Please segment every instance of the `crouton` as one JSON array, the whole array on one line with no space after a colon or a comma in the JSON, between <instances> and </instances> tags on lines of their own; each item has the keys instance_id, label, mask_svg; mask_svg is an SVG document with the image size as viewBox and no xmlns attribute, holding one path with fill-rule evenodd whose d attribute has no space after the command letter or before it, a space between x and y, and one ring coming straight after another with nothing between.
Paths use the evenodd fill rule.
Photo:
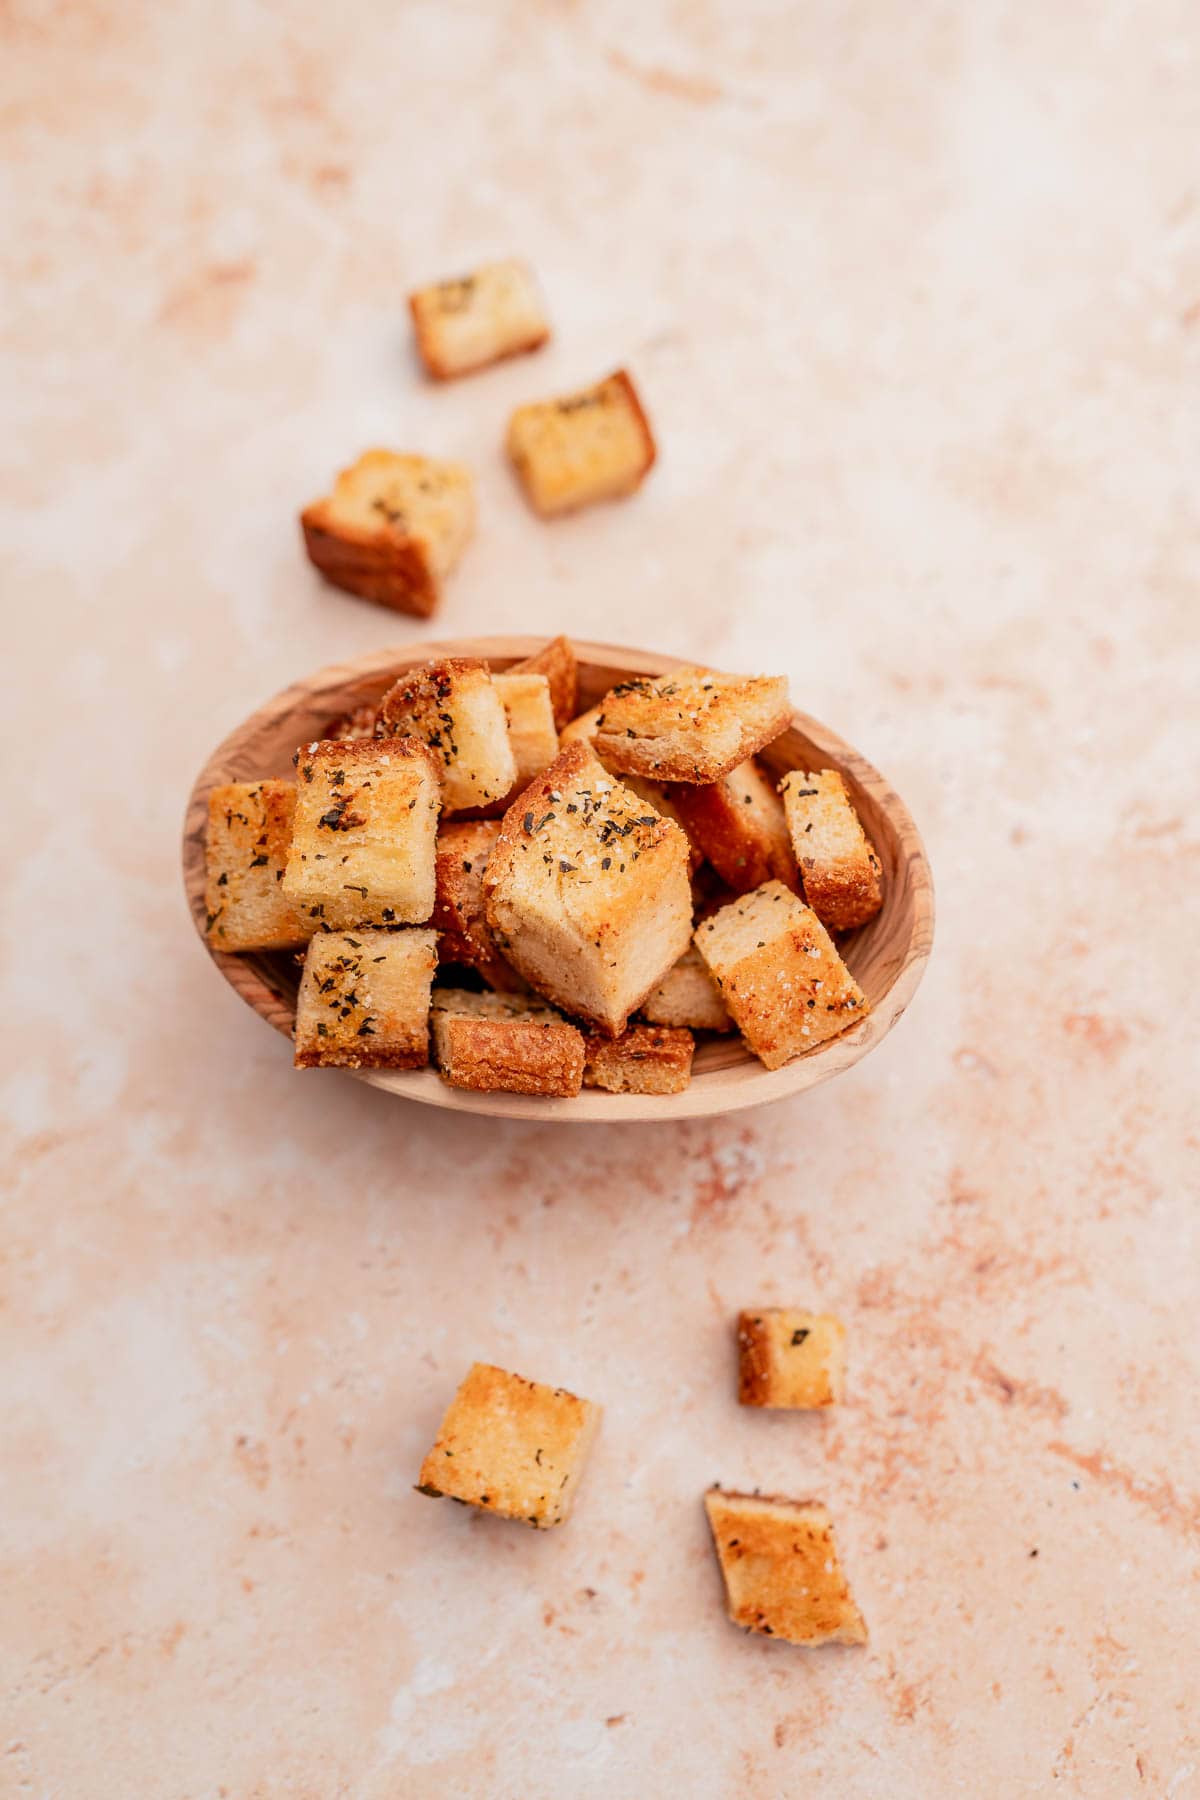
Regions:
<instances>
[{"instance_id":1,"label":"crouton","mask_svg":"<svg viewBox=\"0 0 1200 1800\"><path fill-rule=\"evenodd\" d=\"M419 924L431 918L435 894L435 844L441 799L438 766L429 748L416 738L393 738L386 741L319 741L303 747L297 756L298 774L295 821L282 887L286 896L311 922L312 931L368 925Z\"/></svg>"},{"instance_id":2,"label":"crouton","mask_svg":"<svg viewBox=\"0 0 1200 1800\"><path fill-rule=\"evenodd\" d=\"M338 715L327 724L321 734L324 740L337 741L371 739L377 735L378 707L373 704L364 704Z\"/></svg>"},{"instance_id":3,"label":"crouton","mask_svg":"<svg viewBox=\"0 0 1200 1800\"><path fill-rule=\"evenodd\" d=\"M742 1405L767 1408L820 1409L843 1399L846 1329L837 1317L784 1308L763 1308L739 1313L737 1328L739 1360L739 1400Z\"/></svg>"},{"instance_id":4,"label":"crouton","mask_svg":"<svg viewBox=\"0 0 1200 1800\"><path fill-rule=\"evenodd\" d=\"M428 372L436 378L446 379L472 372L511 356L532 351L546 342L550 334L541 299L531 271L522 261L508 260L482 266L469 275L440 282L410 294L409 301L419 352Z\"/></svg>"},{"instance_id":5,"label":"crouton","mask_svg":"<svg viewBox=\"0 0 1200 1800\"><path fill-rule=\"evenodd\" d=\"M795 855L800 867L806 901L829 929L847 931L865 924L882 906L879 859L852 806L840 773L828 769L817 773L790 772L780 786Z\"/></svg>"},{"instance_id":6,"label":"crouton","mask_svg":"<svg viewBox=\"0 0 1200 1800\"><path fill-rule=\"evenodd\" d=\"M508 674L539 673L546 675L549 684L556 729L561 732L575 714L577 704L578 682L578 662L572 645L565 636L559 635L533 654L511 665Z\"/></svg>"},{"instance_id":7,"label":"crouton","mask_svg":"<svg viewBox=\"0 0 1200 1800\"><path fill-rule=\"evenodd\" d=\"M517 770L515 788L522 788L553 761L558 753L558 740L548 679L542 672L518 673L510 671L493 676L493 683L501 699L508 725L509 739Z\"/></svg>"},{"instance_id":8,"label":"crouton","mask_svg":"<svg viewBox=\"0 0 1200 1800\"><path fill-rule=\"evenodd\" d=\"M734 1624L799 1645L816 1645L827 1642L865 1644L868 1631L841 1567L829 1513L823 1504L712 1489L705 1495L705 1506L726 1590L728 1615Z\"/></svg>"},{"instance_id":9,"label":"crouton","mask_svg":"<svg viewBox=\"0 0 1200 1800\"><path fill-rule=\"evenodd\" d=\"M733 1031L734 1023L707 967L694 946L690 947L638 1009L646 1021L663 1026L724 1032Z\"/></svg>"},{"instance_id":10,"label":"crouton","mask_svg":"<svg viewBox=\"0 0 1200 1800\"><path fill-rule=\"evenodd\" d=\"M315 928L296 908L281 886L292 831L296 792L293 781L265 780L259 782L226 784L213 789L209 795L206 852L206 926L208 941L214 949L231 952L294 948L304 943Z\"/></svg>"},{"instance_id":11,"label":"crouton","mask_svg":"<svg viewBox=\"0 0 1200 1800\"><path fill-rule=\"evenodd\" d=\"M672 1094L684 1091L690 1083L694 1041L690 1030L635 1023L630 1025L613 1041L592 1032L586 1039L584 1085L613 1093Z\"/></svg>"},{"instance_id":12,"label":"crouton","mask_svg":"<svg viewBox=\"0 0 1200 1800\"><path fill-rule=\"evenodd\" d=\"M543 1002L510 993L439 990L434 996L432 1013L436 1061L443 1077L451 1086L478 1091L500 1091L571 1098L580 1092L584 1070L584 1041L581 1032Z\"/></svg>"},{"instance_id":13,"label":"crouton","mask_svg":"<svg viewBox=\"0 0 1200 1800\"><path fill-rule=\"evenodd\" d=\"M306 551L311 561L334 586L399 611L425 617L432 614L440 601L444 581L457 562L474 528L475 506L472 476L463 465L374 449L337 475L332 494L308 506L300 516Z\"/></svg>"},{"instance_id":14,"label":"crouton","mask_svg":"<svg viewBox=\"0 0 1200 1800\"><path fill-rule=\"evenodd\" d=\"M440 961L474 969L496 990L523 992L526 984L498 952L486 917L483 889L483 875L500 829L499 821L478 821L443 823L437 838L435 869L436 885L435 904L431 922L438 932Z\"/></svg>"},{"instance_id":15,"label":"crouton","mask_svg":"<svg viewBox=\"0 0 1200 1800\"><path fill-rule=\"evenodd\" d=\"M662 781L692 784L714 784L788 728L790 716L787 681L782 678L729 676L699 667L686 667L660 677L635 677L619 684L605 696L595 735L595 753L617 773L632 773Z\"/></svg>"},{"instance_id":16,"label":"crouton","mask_svg":"<svg viewBox=\"0 0 1200 1800\"><path fill-rule=\"evenodd\" d=\"M428 1027L431 985L436 962L436 936L432 930L418 928L395 931L367 929L344 933L322 933L310 940L298 996L295 1035L296 1067L332 1066L354 1068L414 1069L428 1063Z\"/></svg>"},{"instance_id":17,"label":"crouton","mask_svg":"<svg viewBox=\"0 0 1200 1800\"><path fill-rule=\"evenodd\" d=\"M450 1497L541 1529L553 1528L567 1520L600 1419L601 1408L560 1388L552 1388L488 1364L474 1363L461 1384L442 1421L438 1435L421 1468L417 1491L432 1497Z\"/></svg>"},{"instance_id":18,"label":"crouton","mask_svg":"<svg viewBox=\"0 0 1200 1800\"><path fill-rule=\"evenodd\" d=\"M441 767L444 809L449 813L485 806L507 797L517 778L517 767L510 740L503 702L485 663L479 659L450 657L423 664L401 677L382 698L380 716L382 733L412 734L429 744Z\"/></svg>"},{"instance_id":19,"label":"crouton","mask_svg":"<svg viewBox=\"0 0 1200 1800\"><path fill-rule=\"evenodd\" d=\"M799 884L784 807L770 779L753 759L748 759L712 785L673 784L666 795L690 840L734 893L747 892L769 879L776 878L795 890Z\"/></svg>"},{"instance_id":20,"label":"crouton","mask_svg":"<svg viewBox=\"0 0 1200 1800\"><path fill-rule=\"evenodd\" d=\"M773 881L727 905L696 928L695 941L748 1045L768 1069L775 1069L859 1022L868 1010L868 1003L815 914L780 882Z\"/></svg>"},{"instance_id":21,"label":"crouton","mask_svg":"<svg viewBox=\"0 0 1200 1800\"><path fill-rule=\"evenodd\" d=\"M487 915L499 949L536 990L613 1038L623 1030L631 1014L684 951L692 929L687 842L678 827L654 813L605 772L584 744L569 746L508 810L484 879Z\"/></svg>"},{"instance_id":22,"label":"crouton","mask_svg":"<svg viewBox=\"0 0 1200 1800\"><path fill-rule=\"evenodd\" d=\"M665 785L634 775L621 776L623 785L648 804L663 817L674 821L688 838L690 868L694 875L704 859L703 853L689 835L681 812ZM574 719L561 731L559 741L561 749L576 741L586 743L604 767L609 766L596 750L595 729L602 709L597 706Z\"/></svg>"},{"instance_id":23,"label":"crouton","mask_svg":"<svg viewBox=\"0 0 1200 1800\"><path fill-rule=\"evenodd\" d=\"M597 725L602 713L602 707L597 705L574 717L564 726L560 728L559 741L560 750L566 748L570 743L578 741L586 743L595 754L595 738Z\"/></svg>"},{"instance_id":24,"label":"crouton","mask_svg":"<svg viewBox=\"0 0 1200 1800\"><path fill-rule=\"evenodd\" d=\"M623 368L589 389L556 399L522 406L512 413L506 445L532 506L544 517L559 515L594 502L628 495L636 490L655 461L657 447L630 375Z\"/></svg>"}]
</instances>

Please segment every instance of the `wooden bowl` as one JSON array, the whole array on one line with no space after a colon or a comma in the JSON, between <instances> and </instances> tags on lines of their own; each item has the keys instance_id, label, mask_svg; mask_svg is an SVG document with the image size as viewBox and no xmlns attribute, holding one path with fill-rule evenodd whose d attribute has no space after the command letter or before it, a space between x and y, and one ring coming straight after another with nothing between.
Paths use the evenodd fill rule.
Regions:
<instances>
[{"instance_id":1,"label":"wooden bowl","mask_svg":"<svg viewBox=\"0 0 1200 1800\"><path fill-rule=\"evenodd\" d=\"M684 1118L739 1110L811 1088L852 1066L888 1033L912 999L931 951L934 907L931 875L919 834L900 797L857 752L816 721L795 711L792 726L761 757L772 770L833 767L841 772L882 864L883 908L871 922L845 939L841 953L872 1005L862 1023L777 1071L766 1071L735 1036L698 1039L691 1086L674 1096L614 1095L592 1089L567 1099L469 1092L446 1085L433 1069L411 1072L355 1071L357 1078L402 1097L450 1110L528 1118L607 1121ZM500 637L414 644L329 667L292 685L259 708L215 750L198 776L189 799L183 844L183 878L196 929L218 970L264 1021L291 1038L299 970L292 955L265 953L228 954L211 949L205 936L205 837L209 791L221 783L293 775L292 757L299 744L320 737L327 723L360 705L376 703L399 674L435 656L452 655L484 657L498 672L541 646L543 638ZM684 660L616 646L579 642L579 711L594 706L614 684L633 675L660 675L683 665Z\"/></svg>"}]
</instances>

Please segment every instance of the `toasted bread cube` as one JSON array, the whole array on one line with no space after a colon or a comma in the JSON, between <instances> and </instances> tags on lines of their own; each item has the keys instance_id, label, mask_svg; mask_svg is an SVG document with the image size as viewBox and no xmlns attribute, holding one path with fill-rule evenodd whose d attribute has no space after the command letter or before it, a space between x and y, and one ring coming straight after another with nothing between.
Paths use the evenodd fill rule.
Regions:
<instances>
[{"instance_id":1,"label":"toasted bread cube","mask_svg":"<svg viewBox=\"0 0 1200 1800\"><path fill-rule=\"evenodd\" d=\"M534 654L511 665L509 674L540 673L546 675L549 683L556 730L561 732L575 715L578 689L578 661L570 641L564 635L559 635Z\"/></svg>"},{"instance_id":2,"label":"toasted bread cube","mask_svg":"<svg viewBox=\"0 0 1200 1800\"><path fill-rule=\"evenodd\" d=\"M418 928L395 931L366 929L343 933L322 933L310 940L298 996L295 1035L296 1067L331 1066L349 1068L414 1069L428 1063L428 1030L431 985L436 964L436 935L432 930Z\"/></svg>"},{"instance_id":3,"label":"toasted bread cube","mask_svg":"<svg viewBox=\"0 0 1200 1800\"><path fill-rule=\"evenodd\" d=\"M441 796L437 762L426 745L412 737L373 741L318 741L303 747L297 757L298 776L295 822L282 886L286 895L311 922L310 930L426 922L433 911L435 891L435 847Z\"/></svg>"},{"instance_id":4,"label":"toasted bread cube","mask_svg":"<svg viewBox=\"0 0 1200 1800\"><path fill-rule=\"evenodd\" d=\"M731 903L698 926L694 940L747 1044L768 1069L775 1069L858 1023L868 1011L868 1002L815 914L780 882L773 881Z\"/></svg>"},{"instance_id":5,"label":"toasted bread cube","mask_svg":"<svg viewBox=\"0 0 1200 1800\"><path fill-rule=\"evenodd\" d=\"M561 398L519 407L510 418L506 445L532 505L544 517L556 516L598 501L626 496L636 490L655 461L657 447L631 377L622 369L590 388Z\"/></svg>"},{"instance_id":6,"label":"toasted bread cube","mask_svg":"<svg viewBox=\"0 0 1200 1800\"><path fill-rule=\"evenodd\" d=\"M617 1039L610 1040L598 1034L589 1034L586 1043L584 1085L614 1093L653 1094L672 1094L684 1091L690 1083L695 1040L689 1030L633 1022Z\"/></svg>"},{"instance_id":7,"label":"toasted bread cube","mask_svg":"<svg viewBox=\"0 0 1200 1800\"><path fill-rule=\"evenodd\" d=\"M500 950L536 990L613 1038L686 947L692 930L687 841L677 826L659 816L605 772L584 743L571 745L508 809L484 879L488 919Z\"/></svg>"},{"instance_id":8,"label":"toasted bread cube","mask_svg":"<svg viewBox=\"0 0 1200 1800\"><path fill-rule=\"evenodd\" d=\"M654 780L691 784L716 783L786 729L791 718L787 682L784 678L728 676L699 667L686 667L660 677L636 677L619 684L604 698L595 736L596 755L617 773L635 773Z\"/></svg>"},{"instance_id":9,"label":"toasted bread cube","mask_svg":"<svg viewBox=\"0 0 1200 1800\"><path fill-rule=\"evenodd\" d=\"M859 1644L867 1642L867 1628L842 1571L829 1512L822 1503L812 1500L796 1501L712 1489L705 1495L705 1506L726 1590L728 1615L734 1624L799 1645L816 1645L828 1642Z\"/></svg>"},{"instance_id":10,"label":"toasted bread cube","mask_svg":"<svg viewBox=\"0 0 1200 1800\"><path fill-rule=\"evenodd\" d=\"M444 823L438 834L436 853L436 895L432 923L439 933L439 961L475 969L494 990L525 992L524 981L499 954L487 921L482 880L500 828L499 821L480 820Z\"/></svg>"},{"instance_id":11,"label":"toasted bread cube","mask_svg":"<svg viewBox=\"0 0 1200 1800\"><path fill-rule=\"evenodd\" d=\"M635 775L625 775L621 777L623 785L640 798L648 802L655 811L679 825L689 843L689 862L693 876L704 860L703 853L689 835L681 812L667 786ZM560 733L560 747L565 748L569 743L579 741L587 744L606 769L607 764L596 748L594 729L603 709L596 707L573 719Z\"/></svg>"},{"instance_id":12,"label":"toasted bread cube","mask_svg":"<svg viewBox=\"0 0 1200 1800\"><path fill-rule=\"evenodd\" d=\"M308 506L300 516L307 554L326 579L344 590L399 611L420 616L431 615L440 601L444 580L456 564L474 528L475 506L472 476L463 465L378 449L369 451L337 475L332 494Z\"/></svg>"},{"instance_id":13,"label":"toasted bread cube","mask_svg":"<svg viewBox=\"0 0 1200 1800\"><path fill-rule=\"evenodd\" d=\"M597 725L603 710L601 706L597 705L574 717L564 726L560 728L559 741L559 749L564 749L572 742L584 742L595 753L595 740Z\"/></svg>"},{"instance_id":14,"label":"toasted bread cube","mask_svg":"<svg viewBox=\"0 0 1200 1800\"><path fill-rule=\"evenodd\" d=\"M450 1497L541 1529L549 1529L567 1520L600 1419L601 1408L560 1388L553 1388L487 1364L474 1363L442 1420L438 1435L421 1468L417 1490L431 1497Z\"/></svg>"},{"instance_id":15,"label":"toasted bread cube","mask_svg":"<svg viewBox=\"0 0 1200 1800\"><path fill-rule=\"evenodd\" d=\"M306 942L314 927L300 914L281 886L292 831L296 793L294 782L279 780L264 781L226 784L213 789L209 797L206 848L206 925L208 941L214 949L231 952L294 948Z\"/></svg>"},{"instance_id":16,"label":"toasted bread cube","mask_svg":"<svg viewBox=\"0 0 1200 1800\"><path fill-rule=\"evenodd\" d=\"M772 782L754 760L750 758L712 785L677 784L668 789L668 796L690 840L734 893L745 893L774 877L796 890L799 882L784 808Z\"/></svg>"},{"instance_id":17,"label":"toasted bread cube","mask_svg":"<svg viewBox=\"0 0 1200 1800\"><path fill-rule=\"evenodd\" d=\"M418 666L399 679L384 696L380 708L381 732L413 735L428 743L440 766L445 810L449 813L482 807L506 798L518 777L503 703L485 662L478 659L448 657Z\"/></svg>"},{"instance_id":18,"label":"toasted bread cube","mask_svg":"<svg viewBox=\"0 0 1200 1800\"><path fill-rule=\"evenodd\" d=\"M739 1359L739 1400L742 1405L767 1408L820 1409L841 1401L844 1389L846 1329L837 1317L784 1308L762 1308L739 1313L737 1328Z\"/></svg>"},{"instance_id":19,"label":"toasted bread cube","mask_svg":"<svg viewBox=\"0 0 1200 1800\"><path fill-rule=\"evenodd\" d=\"M517 769L516 788L522 788L553 761L558 753L558 739L548 678L543 673L515 673L510 671L493 676L494 685L501 698L508 726L509 739Z\"/></svg>"},{"instance_id":20,"label":"toasted bread cube","mask_svg":"<svg viewBox=\"0 0 1200 1800\"><path fill-rule=\"evenodd\" d=\"M508 260L482 266L468 276L443 281L413 292L408 298L420 355L429 373L441 380L469 373L511 356L535 350L547 341L550 333L541 298L530 268L519 260Z\"/></svg>"},{"instance_id":21,"label":"toasted bread cube","mask_svg":"<svg viewBox=\"0 0 1200 1800\"><path fill-rule=\"evenodd\" d=\"M670 1027L726 1032L734 1030L734 1023L707 967L694 945L690 947L647 998L640 1009L642 1016L651 1023Z\"/></svg>"},{"instance_id":22,"label":"toasted bread cube","mask_svg":"<svg viewBox=\"0 0 1200 1800\"><path fill-rule=\"evenodd\" d=\"M496 1091L571 1098L580 1092L584 1070L584 1041L581 1032L541 1001L510 993L439 990L434 997L432 1015L436 1058L441 1075L450 1085L476 1091Z\"/></svg>"},{"instance_id":23,"label":"toasted bread cube","mask_svg":"<svg viewBox=\"0 0 1200 1800\"><path fill-rule=\"evenodd\" d=\"M866 923L882 906L879 857L865 833L838 771L827 770L814 773L792 771L785 777L780 789L807 902L828 929L851 930Z\"/></svg>"}]
</instances>

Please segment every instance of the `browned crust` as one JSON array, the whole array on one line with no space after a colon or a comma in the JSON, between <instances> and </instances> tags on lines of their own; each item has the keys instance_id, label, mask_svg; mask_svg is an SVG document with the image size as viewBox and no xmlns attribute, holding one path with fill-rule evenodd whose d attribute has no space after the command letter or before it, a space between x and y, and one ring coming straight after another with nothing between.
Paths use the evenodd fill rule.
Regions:
<instances>
[{"instance_id":1,"label":"browned crust","mask_svg":"<svg viewBox=\"0 0 1200 1800\"><path fill-rule=\"evenodd\" d=\"M357 1050L349 1046L296 1049L293 1063L296 1068L323 1067L340 1067L350 1069L364 1069L373 1068L397 1070L421 1069L429 1065L428 1040L427 1036L423 1047L415 1041L407 1046L398 1046L389 1050Z\"/></svg>"},{"instance_id":2,"label":"browned crust","mask_svg":"<svg viewBox=\"0 0 1200 1800\"><path fill-rule=\"evenodd\" d=\"M615 1093L670 1094L684 1091L690 1083L694 1044L691 1030L638 1023L628 1027L618 1038L611 1040L592 1032L586 1038L585 1085Z\"/></svg>"},{"instance_id":3,"label":"browned crust","mask_svg":"<svg viewBox=\"0 0 1200 1800\"><path fill-rule=\"evenodd\" d=\"M756 755L789 727L791 719L790 703L785 701L776 713L769 716L752 735L741 737L735 752L723 758L705 750L702 744L668 752L665 737L657 735L628 736L624 732L603 730L606 696L593 740L595 752L608 768L617 773L634 773L663 784L710 785L719 782L745 761Z\"/></svg>"},{"instance_id":4,"label":"browned crust","mask_svg":"<svg viewBox=\"0 0 1200 1800\"><path fill-rule=\"evenodd\" d=\"M859 861L841 860L819 866L812 857L801 856L800 862L805 900L823 923L832 930L850 931L866 923L882 908L882 891L878 873L869 861L870 851Z\"/></svg>"},{"instance_id":5,"label":"browned crust","mask_svg":"<svg viewBox=\"0 0 1200 1800\"><path fill-rule=\"evenodd\" d=\"M407 713L423 708L436 708L438 704L452 697L454 682L460 677L481 671L490 676L488 665L482 658L445 657L422 664L402 675L387 691L380 702L379 717L381 727L386 730L394 729Z\"/></svg>"},{"instance_id":6,"label":"browned crust","mask_svg":"<svg viewBox=\"0 0 1200 1800\"><path fill-rule=\"evenodd\" d=\"M770 879L777 879L798 892L798 876L785 819L780 815L781 837L766 832L753 809L737 803L724 780L712 785L670 784L667 792L692 843L734 893L748 892Z\"/></svg>"},{"instance_id":7,"label":"browned crust","mask_svg":"<svg viewBox=\"0 0 1200 1800\"><path fill-rule=\"evenodd\" d=\"M739 1355L739 1403L748 1406L765 1406L770 1389L770 1354L769 1335L762 1316L746 1312L740 1312L737 1324L737 1340Z\"/></svg>"},{"instance_id":8,"label":"browned crust","mask_svg":"<svg viewBox=\"0 0 1200 1800\"><path fill-rule=\"evenodd\" d=\"M499 825L485 821L470 823L457 821L442 825L437 842L435 862L436 896L431 924L439 933L440 961L475 969L490 986L500 991L521 992L526 985L498 951L486 917L483 893L483 871L499 831Z\"/></svg>"},{"instance_id":9,"label":"browned crust","mask_svg":"<svg viewBox=\"0 0 1200 1800\"><path fill-rule=\"evenodd\" d=\"M441 789L441 771L436 756L424 741L413 735L390 737L385 741L374 739L327 739L315 740L300 747L293 757L299 780L306 780L305 763L335 761L340 765L362 763L378 768L382 757L398 757L423 761Z\"/></svg>"},{"instance_id":10,"label":"browned crust","mask_svg":"<svg viewBox=\"0 0 1200 1800\"><path fill-rule=\"evenodd\" d=\"M441 359L436 348L436 326L433 320L424 318L421 302L427 290L418 290L407 297L419 354L427 373L439 381L447 381L471 374L505 360L536 351L549 341L551 334L549 324L545 322L539 331L518 342L465 364L461 363L452 368Z\"/></svg>"},{"instance_id":11,"label":"browned crust","mask_svg":"<svg viewBox=\"0 0 1200 1800\"><path fill-rule=\"evenodd\" d=\"M560 634L532 655L511 665L507 673L541 673L547 677L556 730L560 732L575 717L578 692L578 661L568 637Z\"/></svg>"},{"instance_id":12,"label":"browned crust","mask_svg":"<svg viewBox=\"0 0 1200 1800\"><path fill-rule=\"evenodd\" d=\"M632 378L623 366L608 378L621 387L637 424L644 446L644 461L633 490L640 486L657 460L657 445L647 416Z\"/></svg>"},{"instance_id":13,"label":"browned crust","mask_svg":"<svg viewBox=\"0 0 1200 1800\"><path fill-rule=\"evenodd\" d=\"M575 1097L581 1090L584 1067L583 1035L568 1023L533 1019L488 1019L464 1015L452 1016L444 1022L445 1048L440 1066L443 1077L452 1086L477 1091L500 1091L542 1096Z\"/></svg>"},{"instance_id":14,"label":"browned crust","mask_svg":"<svg viewBox=\"0 0 1200 1800\"><path fill-rule=\"evenodd\" d=\"M306 552L311 562L330 583L345 591L406 614L427 618L435 611L440 599L440 588L421 543L387 524L367 532L332 521L329 500L323 499L306 507L300 516Z\"/></svg>"}]
</instances>

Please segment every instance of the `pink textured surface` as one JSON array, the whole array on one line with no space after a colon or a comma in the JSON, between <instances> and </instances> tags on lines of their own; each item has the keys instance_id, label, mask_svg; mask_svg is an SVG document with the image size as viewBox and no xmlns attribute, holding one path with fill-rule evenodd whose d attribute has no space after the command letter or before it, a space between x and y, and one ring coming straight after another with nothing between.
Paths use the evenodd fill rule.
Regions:
<instances>
[{"instance_id":1,"label":"pink textured surface","mask_svg":"<svg viewBox=\"0 0 1200 1800\"><path fill-rule=\"evenodd\" d=\"M1188 1795L1200 1791L1195 1649L1198 1539L1195 1035L1180 916L1196 881L1197 357L1200 293L1194 118L1200 26L1195 7L846 7L563 5L36 5L19 0L0 23L5 95L3 558L10 660L7 880L4 1256L0 1269L0 1793L49 1799L620 1795ZM570 630L790 675L797 698L885 767L917 814L939 879L939 948L911 1014L874 1057L831 1086L745 1119L606 1133L442 1117L288 1065L286 1050L217 980L190 936L176 869L180 805L203 754L260 698L303 670L425 630L325 590L301 562L293 513L370 441L466 457L479 471L482 520L436 630ZM544 1537L419 1498L410 1486L449 1394L477 1356L600 1400L606 1417L572 1523ZM814 1654L745 1639L725 1624L699 1496L711 1480L825 1497L873 1642ZM498 450L508 409L626 361L640 378L664 454L638 499L547 528L525 510ZM406 287L513 250L536 262L559 335L545 352L446 390L421 383L407 343ZM733 1314L760 1300L834 1309L850 1327L848 1401L823 1418L750 1416L734 1404Z\"/></svg>"}]
</instances>

